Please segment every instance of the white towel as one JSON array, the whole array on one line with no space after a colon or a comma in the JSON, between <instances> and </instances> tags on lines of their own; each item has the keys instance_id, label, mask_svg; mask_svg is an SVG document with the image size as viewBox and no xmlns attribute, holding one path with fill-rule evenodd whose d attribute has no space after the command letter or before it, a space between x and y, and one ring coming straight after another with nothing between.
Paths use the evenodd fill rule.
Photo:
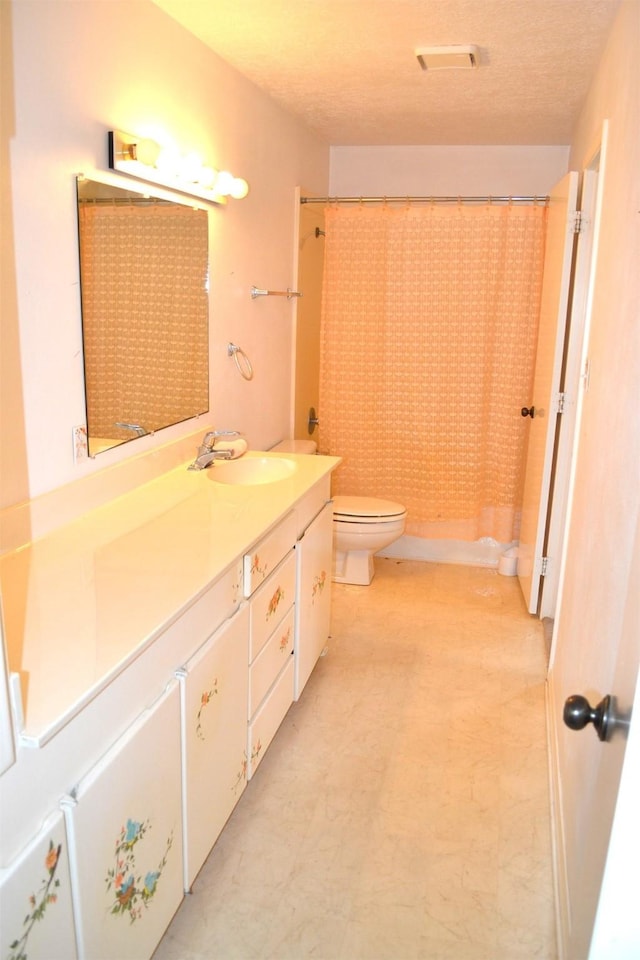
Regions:
<instances>
[{"instance_id":1,"label":"white towel","mask_svg":"<svg viewBox=\"0 0 640 960\"><path fill-rule=\"evenodd\" d=\"M230 459L236 459L242 456L247 451L248 447L246 440L241 437L227 440L222 439L218 439L215 443L213 450L226 450L231 452L231 456Z\"/></svg>"}]
</instances>

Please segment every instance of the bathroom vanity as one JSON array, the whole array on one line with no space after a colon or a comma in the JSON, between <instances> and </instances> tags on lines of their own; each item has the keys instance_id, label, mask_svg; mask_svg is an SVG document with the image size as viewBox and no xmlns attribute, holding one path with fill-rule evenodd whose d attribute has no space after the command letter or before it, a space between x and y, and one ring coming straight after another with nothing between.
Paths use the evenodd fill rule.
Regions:
<instances>
[{"instance_id":1,"label":"bathroom vanity","mask_svg":"<svg viewBox=\"0 0 640 960\"><path fill-rule=\"evenodd\" d=\"M5 517L16 543L0 559L0 568L15 737L15 760L0 777L0 924L3 957L56 958L140 958L150 956L264 755L291 703L299 697L327 640L330 614L331 538L330 476L339 458L249 453L243 461L261 461L238 472L188 471L185 459L143 483L136 482L159 464L118 465L110 482L94 480L90 496L81 486L28 509L32 538L24 537L25 515ZM75 516L71 501L92 507ZM279 465L287 472L274 480ZM57 527L52 514L66 521Z\"/></svg>"}]
</instances>

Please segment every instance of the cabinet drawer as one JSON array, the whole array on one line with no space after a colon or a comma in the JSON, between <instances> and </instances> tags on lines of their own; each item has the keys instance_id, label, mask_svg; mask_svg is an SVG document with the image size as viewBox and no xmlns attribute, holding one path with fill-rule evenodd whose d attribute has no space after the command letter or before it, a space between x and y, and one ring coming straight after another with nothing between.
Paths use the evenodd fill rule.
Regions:
<instances>
[{"instance_id":1,"label":"cabinet drawer","mask_svg":"<svg viewBox=\"0 0 640 960\"><path fill-rule=\"evenodd\" d=\"M249 725L248 755L249 759L248 768L248 780L254 774L263 756L276 733L293 700L294 668L293 657L289 657L288 663L282 672L278 680L259 709L253 721Z\"/></svg>"},{"instance_id":2,"label":"cabinet drawer","mask_svg":"<svg viewBox=\"0 0 640 960\"><path fill-rule=\"evenodd\" d=\"M250 668L249 720L253 716L265 696L292 654L294 646L294 611L291 607L288 613L275 631L269 638Z\"/></svg>"},{"instance_id":3,"label":"cabinet drawer","mask_svg":"<svg viewBox=\"0 0 640 960\"><path fill-rule=\"evenodd\" d=\"M242 598L241 593L242 574L239 559L205 592L198 602L199 606L208 612L209 620L208 636L222 623L233 614Z\"/></svg>"},{"instance_id":4,"label":"cabinet drawer","mask_svg":"<svg viewBox=\"0 0 640 960\"><path fill-rule=\"evenodd\" d=\"M296 539L296 514L292 511L273 531L256 544L252 551L243 557L243 570L244 596L249 597L274 570L290 549L294 546Z\"/></svg>"},{"instance_id":5,"label":"cabinet drawer","mask_svg":"<svg viewBox=\"0 0 640 960\"><path fill-rule=\"evenodd\" d=\"M295 553L291 550L288 557L263 584L250 600L250 628L251 632L250 649L250 663L253 661L293 603L295 591Z\"/></svg>"},{"instance_id":6,"label":"cabinet drawer","mask_svg":"<svg viewBox=\"0 0 640 960\"><path fill-rule=\"evenodd\" d=\"M330 501L330 478L326 477L314 485L302 498L296 506L295 510L297 521L297 527L296 531L298 540L309 525L321 511L326 503Z\"/></svg>"}]
</instances>

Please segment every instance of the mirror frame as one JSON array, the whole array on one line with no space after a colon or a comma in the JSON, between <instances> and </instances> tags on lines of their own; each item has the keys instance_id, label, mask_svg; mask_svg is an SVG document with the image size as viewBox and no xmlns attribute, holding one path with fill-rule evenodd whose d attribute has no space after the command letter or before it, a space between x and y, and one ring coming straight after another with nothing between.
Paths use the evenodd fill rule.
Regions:
<instances>
[{"instance_id":1,"label":"mirror frame","mask_svg":"<svg viewBox=\"0 0 640 960\"><path fill-rule=\"evenodd\" d=\"M209 390L209 326L210 308L209 219L207 206L159 189L147 189L119 178L103 176L93 172L89 175L81 174L76 178L76 203L78 230L78 247L83 356L84 390L88 453L91 459L102 452L208 413L210 405ZM193 401L193 408L157 421L150 416L146 427L142 418L124 414L120 417L114 416L113 432L118 435L102 437L91 429L91 382L97 376L90 368L92 349L89 345L86 260L83 256L83 239L81 205L86 202L120 204L139 209L141 205L155 209L167 207L201 214L204 224L205 248L199 247L196 271L203 269L202 287L191 282L189 288L190 310L195 299L198 324L196 346L189 354L189 370L197 369L192 380L196 383L194 391L198 399ZM170 355L175 361L175 350L168 344L163 354L159 333L174 314L166 314L154 327L147 345L150 355ZM121 330L131 322L118 297L107 295L104 300L112 315L114 310L119 314ZM189 382L187 370L172 370L172 382ZM135 369L135 380L142 382L145 372L141 361ZM167 256L177 246L167 244L160 252ZM156 374L161 367L159 363L148 365ZM121 366L127 362L125 354L119 354ZM198 306L201 291L204 295L202 304ZM125 267L129 261L128 257L121 260ZM144 250L147 257L149 246L145 244ZM156 269L161 269L159 256ZM86 196L89 189L95 196ZM130 365L136 362L129 356ZM154 388L158 393L159 388L157 382ZM140 405L146 409L146 400ZM158 316L154 313L154 324ZM140 352L145 353L144 344ZM135 255L129 259L135 262Z\"/></svg>"}]
</instances>

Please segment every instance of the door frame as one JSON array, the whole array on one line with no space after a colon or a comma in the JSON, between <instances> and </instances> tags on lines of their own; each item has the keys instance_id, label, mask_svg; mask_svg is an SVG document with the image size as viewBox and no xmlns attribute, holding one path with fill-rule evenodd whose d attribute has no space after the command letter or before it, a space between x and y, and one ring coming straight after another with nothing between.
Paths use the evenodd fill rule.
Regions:
<instances>
[{"instance_id":1,"label":"door frame","mask_svg":"<svg viewBox=\"0 0 640 960\"><path fill-rule=\"evenodd\" d=\"M542 580L537 612L540 618L554 618L557 603L572 470L573 454L577 440L579 399L584 375L585 347L592 267L594 262L594 239L598 193L599 172L602 150L600 147L581 176L579 208L580 223L572 282L570 305L560 386L560 392L564 397L563 410L559 418L552 470L547 528L543 550L548 559L547 571Z\"/></svg>"},{"instance_id":2,"label":"door frame","mask_svg":"<svg viewBox=\"0 0 640 960\"><path fill-rule=\"evenodd\" d=\"M562 418L558 401L562 383L564 360L567 347L571 308L571 298L576 256L576 225L579 207L580 174L570 170L550 191L547 226L546 245L534 379L530 400L535 404L536 417L529 422L517 574L528 611L534 615L539 612L544 580L543 567L554 485L554 467L557 457L559 422Z\"/></svg>"}]
</instances>

